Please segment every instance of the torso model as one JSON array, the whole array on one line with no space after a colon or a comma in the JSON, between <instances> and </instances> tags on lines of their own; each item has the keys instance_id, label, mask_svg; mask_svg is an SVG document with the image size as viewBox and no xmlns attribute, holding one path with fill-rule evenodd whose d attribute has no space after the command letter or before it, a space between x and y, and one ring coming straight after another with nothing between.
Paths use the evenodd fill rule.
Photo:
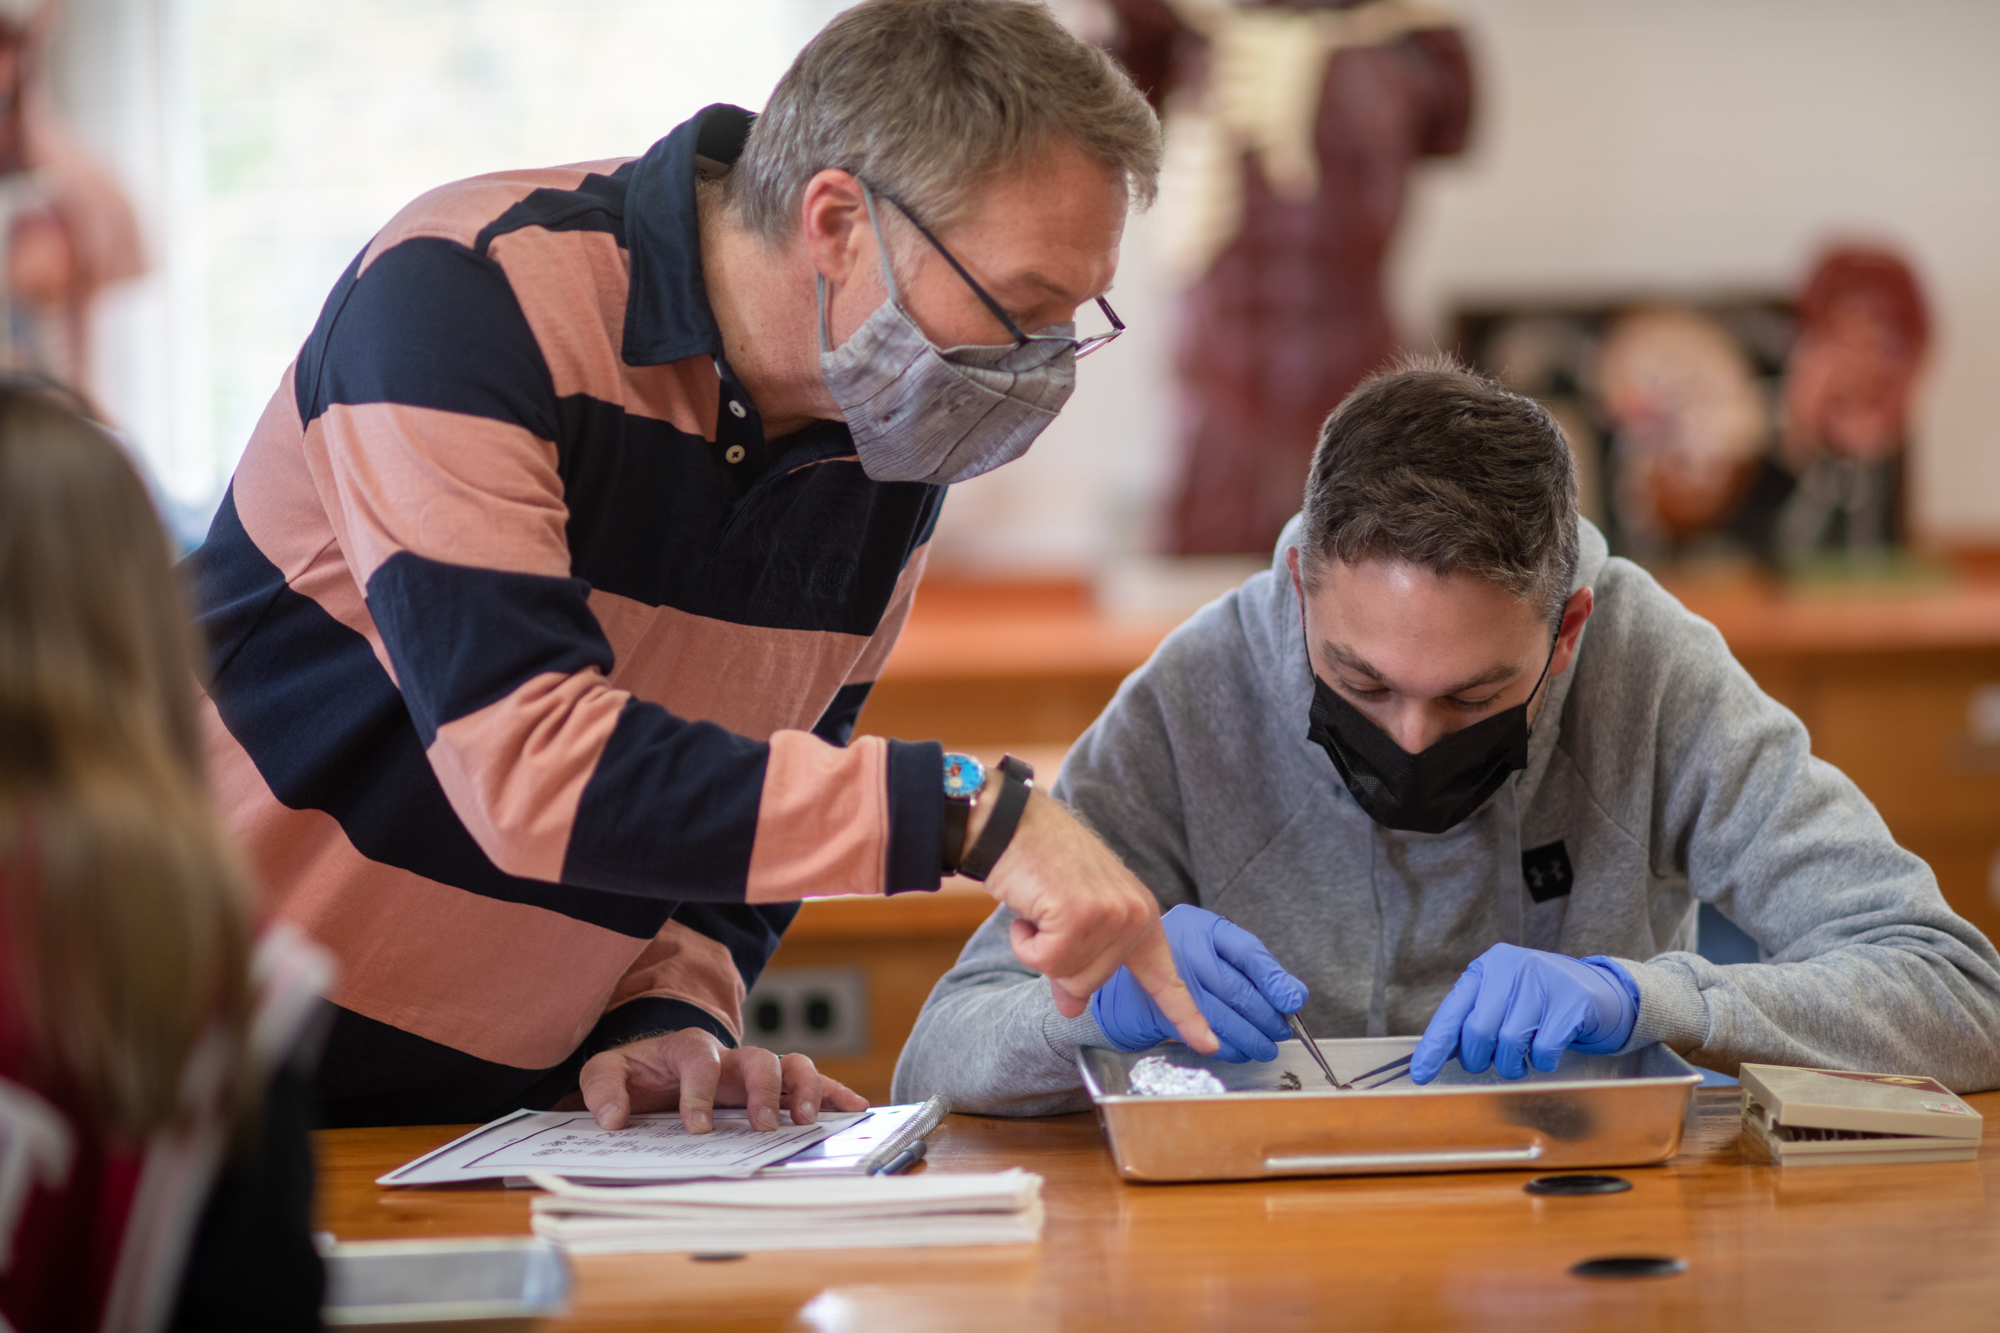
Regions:
<instances>
[{"instance_id":1,"label":"torso model","mask_svg":"<svg viewBox=\"0 0 2000 1333\"><path fill-rule=\"evenodd\" d=\"M1170 263L1187 282L1175 365L1182 398L1181 456L1169 514L1168 548L1175 553L1265 552L1297 507L1319 422L1349 389L1393 354L1395 340L1382 289L1382 264L1403 209L1409 166L1421 156L1456 154L1466 141L1472 102L1471 70L1462 37L1436 10L1384 0L1349 8L1307 3L1244 7L1190 0L1110 0L1122 26L1111 47L1167 117L1168 158L1161 203Z\"/></svg>"}]
</instances>

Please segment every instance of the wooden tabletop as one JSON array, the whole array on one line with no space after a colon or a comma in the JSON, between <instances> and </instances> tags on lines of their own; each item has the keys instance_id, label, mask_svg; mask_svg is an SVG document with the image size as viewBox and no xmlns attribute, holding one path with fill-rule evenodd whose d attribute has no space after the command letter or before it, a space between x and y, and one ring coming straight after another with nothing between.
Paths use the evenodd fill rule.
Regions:
<instances>
[{"instance_id":1,"label":"wooden tabletop","mask_svg":"<svg viewBox=\"0 0 2000 1333\"><path fill-rule=\"evenodd\" d=\"M1735 1090L1698 1093L1698 1128L1666 1166L1623 1171L1635 1187L1625 1194L1576 1198L1531 1197L1521 1188L1532 1172L1159 1186L1121 1183L1090 1115L1018 1122L953 1115L933 1136L927 1170L984 1171L1022 1165L1046 1176L1047 1230L1039 1246L773 1253L720 1262L665 1255L581 1258L570 1316L549 1329L917 1330L1401 1328L1563 1330L1992 1328L2000 1315L2000 1092L1970 1098L1986 1118L1987 1143L1977 1163L1778 1169L1748 1163L1739 1146ZM463 1131L459 1127L327 1131L320 1135L322 1226L343 1240L526 1233L530 1192L480 1186L383 1191L372 1178ZM1663 1254L1688 1261L1682 1276L1616 1281L1577 1279L1567 1270L1583 1258L1621 1253Z\"/></svg>"}]
</instances>

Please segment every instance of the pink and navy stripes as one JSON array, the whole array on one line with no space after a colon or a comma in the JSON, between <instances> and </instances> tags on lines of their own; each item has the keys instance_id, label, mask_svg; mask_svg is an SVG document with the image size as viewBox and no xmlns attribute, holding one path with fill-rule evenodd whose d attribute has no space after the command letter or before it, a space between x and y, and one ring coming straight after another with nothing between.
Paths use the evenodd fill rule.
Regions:
<instances>
[{"instance_id":1,"label":"pink and navy stripes","mask_svg":"<svg viewBox=\"0 0 2000 1333\"><path fill-rule=\"evenodd\" d=\"M390 223L345 273L251 441L191 574L213 657L208 717L212 769L227 813L279 909L333 949L342 964L326 1087L334 1119L470 1118L576 1063L587 1049L645 1030L699 1024L733 1040L742 999L802 896L935 888L938 874L940 750L848 735L908 610L943 490L867 480L837 422L767 445L752 404L730 372L702 289L694 159L729 162L748 125L744 112L717 106L686 123L637 160L475 178L426 194Z\"/></svg>"}]
</instances>

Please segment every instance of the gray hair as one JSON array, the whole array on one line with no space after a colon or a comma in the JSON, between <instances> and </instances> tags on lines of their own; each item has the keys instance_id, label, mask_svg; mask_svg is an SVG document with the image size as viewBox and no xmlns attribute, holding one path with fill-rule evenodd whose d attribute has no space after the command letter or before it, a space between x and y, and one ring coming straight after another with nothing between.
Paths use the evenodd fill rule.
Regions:
<instances>
[{"instance_id":1,"label":"gray hair","mask_svg":"<svg viewBox=\"0 0 2000 1333\"><path fill-rule=\"evenodd\" d=\"M1559 623L1579 564L1577 474L1573 455L1558 425L1538 402L1511 392L1446 356L1412 357L1362 383L1329 415L1322 427L1306 487L1301 548L1303 579L1311 588L1326 557L1352 564L1366 558L1389 558L1426 568L1441 577L1460 571L1497 583L1518 598L1534 598L1552 624Z\"/></svg>"},{"instance_id":2,"label":"gray hair","mask_svg":"<svg viewBox=\"0 0 2000 1333\"><path fill-rule=\"evenodd\" d=\"M1110 56L1068 32L1045 5L1031 0L865 0L835 17L800 53L753 124L744 152L726 178L727 199L738 220L767 242L784 241L796 231L802 193L817 171L844 169L909 207L928 227L949 227L984 182L1066 139L1119 174L1142 207L1154 197L1162 153L1159 123L1145 99Z\"/></svg>"}]
</instances>

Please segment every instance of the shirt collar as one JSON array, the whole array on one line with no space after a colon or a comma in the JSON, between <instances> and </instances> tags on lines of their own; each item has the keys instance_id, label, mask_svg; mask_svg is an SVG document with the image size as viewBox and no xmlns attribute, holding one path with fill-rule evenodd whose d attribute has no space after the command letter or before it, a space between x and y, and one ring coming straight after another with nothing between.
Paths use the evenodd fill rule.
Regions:
<instances>
[{"instance_id":1,"label":"shirt collar","mask_svg":"<svg viewBox=\"0 0 2000 1333\"><path fill-rule=\"evenodd\" d=\"M628 188L625 216L630 273L622 348L623 362L633 366L658 365L698 355L721 356L723 340L710 308L703 277L695 189L698 169L718 172L734 164L745 143L753 115L737 106L719 103L703 109L656 143L634 164Z\"/></svg>"}]
</instances>

